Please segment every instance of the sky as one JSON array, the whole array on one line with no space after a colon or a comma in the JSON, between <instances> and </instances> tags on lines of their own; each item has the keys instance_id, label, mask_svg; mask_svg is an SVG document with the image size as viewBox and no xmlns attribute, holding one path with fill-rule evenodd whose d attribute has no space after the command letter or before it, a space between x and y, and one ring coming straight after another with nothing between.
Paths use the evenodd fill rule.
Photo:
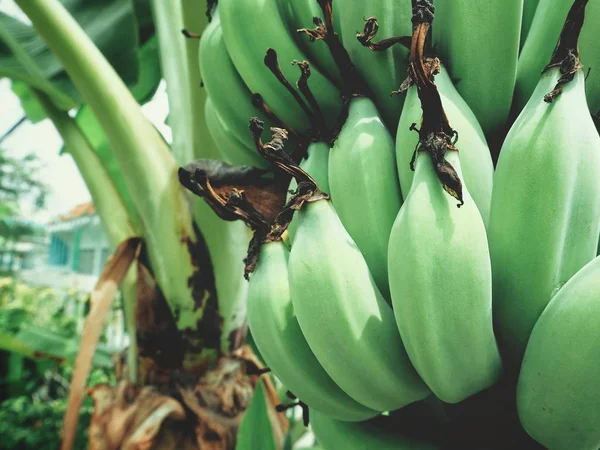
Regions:
<instances>
[{"instance_id":1,"label":"sky","mask_svg":"<svg viewBox=\"0 0 600 450\"><path fill-rule=\"evenodd\" d=\"M66 212L76 205L90 200L90 195L70 154L59 155L62 144L62 140L49 119L34 125L27 121L1 143L1 149L11 155L16 157L33 153L39 158L41 165L38 176L48 187L50 192L46 200L46 206L41 210L36 210L31 199L24 200L21 205L22 216L26 219L44 223L61 214ZM18 97L12 92L10 79L0 79L0 137L24 116ZM153 100L142 107L143 113L156 125L168 142L172 141L169 127L163 123L168 113L168 101L163 80ZM0 11L24 20L13 0L0 0Z\"/></svg>"}]
</instances>

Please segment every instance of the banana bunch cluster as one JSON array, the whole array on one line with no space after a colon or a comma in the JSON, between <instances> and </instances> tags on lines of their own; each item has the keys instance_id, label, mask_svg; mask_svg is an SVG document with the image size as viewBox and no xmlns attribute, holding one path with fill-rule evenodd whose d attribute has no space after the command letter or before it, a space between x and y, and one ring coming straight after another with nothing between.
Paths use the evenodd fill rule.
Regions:
<instances>
[{"instance_id":1,"label":"banana bunch cluster","mask_svg":"<svg viewBox=\"0 0 600 450\"><path fill-rule=\"evenodd\" d=\"M224 220L242 219L255 231L246 260L248 325L262 358L287 389L308 409L315 435L326 449L434 449L456 440L465 448L537 448L522 430L548 449L597 450L600 446L600 259L596 259L600 230L600 139L592 117L600 112L600 48L595 35L600 18L600 0L439 1L421 0L220 0L209 8L212 18L199 43L209 129L225 162L217 173L195 163L179 170L184 185L207 200ZM485 437L474 416L489 410L498 428ZM457 407L479 412L459 415L463 432L454 434ZM274 135L268 143L260 139L265 127Z\"/></svg>"}]
</instances>

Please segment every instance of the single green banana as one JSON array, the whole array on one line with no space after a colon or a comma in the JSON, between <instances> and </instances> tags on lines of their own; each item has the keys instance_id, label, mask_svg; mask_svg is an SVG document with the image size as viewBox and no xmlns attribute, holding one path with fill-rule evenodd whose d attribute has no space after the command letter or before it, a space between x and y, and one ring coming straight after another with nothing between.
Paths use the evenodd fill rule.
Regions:
<instances>
[{"instance_id":1,"label":"single green banana","mask_svg":"<svg viewBox=\"0 0 600 450\"><path fill-rule=\"evenodd\" d=\"M514 95L514 108L516 113L520 113L529 100L539 81L540 74L550 59L559 37L569 10L573 4L573 0L540 0L528 35L521 52L518 63L517 76Z\"/></svg>"},{"instance_id":2,"label":"single green banana","mask_svg":"<svg viewBox=\"0 0 600 450\"><path fill-rule=\"evenodd\" d=\"M300 163L300 167L314 179L322 192L329 193L328 168L329 155L330 149L328 144L322 141L309 143L307 150L307 157ZM287 230L289 240L292 244L297 226L297 221L295 216L290 223ZM296 179L292 178L289 186L287 197L288 201L291 195L289 191L295 191L297 187Z\"/></svg>"},{"instance_id":3,"label":"single green banana","mask_svg":"<svg viewBox=\"0 0 600 450\"><path fill-rule=\"evenodd\" d=\"M502 366L493 330L492 309L492 273L486 233L482 218L465 184L462 188L464 204L459 210L456 206L456 200L443 190L428 152L417 157L415 176L407 198L394 224L389 243L389 261L390 283L394 311L401 336L414 367L436 396L447 403L457 403L495 383L501 375ZM449 151L445 157L462 178L458 151Z\"/></svg>"},{"instance_id":4,"label":"single green banana","mask_svg":"<svg viewBox=\"0 0 600 450\"><path fill-rule=\"evenodd\" d=\"M513 92L515 86L523 4L523 0L485 1L474 0L436 1L435 19L433 36L436 49L447 66L452 78L456 80L456 88L473 111L487 136L494 136L505 128L510 111Z\"/></svg>"},{"instance_id":5,"label":"single green banana","mask_svg":"<svg viewBox=\"0 0 600 450\"><path fill-rule=\"evenodd\" d=\"M228 51L237 70L251 91L262 95L267 104L280 119L299 132L305 132L311 128L308 118L288 91L269 71L263 64L267 50L271 48L277 52L280 60L287 63L280 68L287 79L295 79L298 73L291 62L295 60L305 60L305 56L294 40L292 32L282 19L276 0L220 0L219 5L223 34ZM340 92L318 69L313 67L311 77L311 88L321 107L329 126L333 126L341 109Z\"/></svg>"},{"instance_id":6,"label":"single green banana","mask_svg":"<svg viewBox=\"0 0 600 450\"><path fill-rule=\"evenodd\" d=\"M559 45L552 61L556 66L548 69L542 76L531 98L511 129L502 148L495 175L489 231L489 237L494 279L494 314L498 336L507 357L519 364L535 323L549 302L556 287L569 280L575 273L596 256L600 227L600 141L586 104L584 72L577 68L573 80L564 84L560 55L575 55L574 50ZM561 40L566 45L576 40L570 34L577 19L583 21L584 2L576 3Z\"/></svg>"},{"instance_id":7,"label":"single green banana","mask_svg":"<svg viewBox=\"0 0 600 450\"><path fill-rule=\"evenodd\" d=\"M205 106L205 116L209 131L212 138L223 159L230 164L239 165L249 165L257 167L268 167L268 162L261 157L257 152L255 147L251 148L247 147L244 142L240 141L228 126L228 124L219 114L215 109L211 97L207 96ZM248 129L247 134L251 136Z\"/></svg>"},{"instance_id":8,"label":"single green banana","mask_svg":"<svg viewBox=\"0 0 600 450\"><path fill-rule=\"evenodd\" d=\"M442 100L443 107L453 128L457 131L458 135L460 151L460 159L465 181L487 227L489 217L493 183L493 164L490 151L483 132L474 114L455 88L445 68L442 66L439 74L434 78ZM396 153L401 189L404 196L408 195L412 182L414 173L410 168L410 162L419 140L419 134L411 127L414 123L418 124L422 115L421 106L415 85L408 90L396 136Z\"/></svg>"},{"instance_id":9,"label":"single green banana","mask_svg":"<svg viewBox=\"0 0 600 450\"><path fill-rule=\"evenodd\" d=\"M406 77L408 49L400 45L396 45L384 51L374 52L364 47L357 39L357 33L362 32L365 18L376 17L380 26L378 35L384 38L400 36L410 36L412 28L411 21L412 9L410 0L391 1L387 0L355 1L346 1L340 9L336 0L333 7L335 12L339 8L340 20L338 30L352 61L373 92L373 97L386 123L391 130L395 130L399 119L403 101L403 96L390 96L391 92L397 90Z\"/></svg>"},{"instance_id":10,"label":"single green banana","mask_svg":"<svg viewBox=\"0 0 600 450\"><path fill-rule=\"evenodd\" d=\"M359 402L377 411L395 410L426 397L429 391L411 365L397 330L392 310L383 298L375 284L363 256L350 236L345 230L329 200L318 200L306 204L298 213L298 223L289 261L290 287L293 305L302 331L313 352L323 367L339 387Z\"/></svg>"},{"instance_id":11,"label":"single green banana","mask_svg":"<svg viewBox=\"0 0 600 450\"><path fill-rule=\"evenodd\" d=\"M203 33L200 41L199 54L200 70L204 86L212 100L212 109L218 112L229 133L239 141L255 156L256 150L248 129L248 120L253 116L258 116L264 121L265 117L253 106L251 93L238 73L228 53L224 42L218 6L213 12L212 19ZM268 122L267 127L273 126Z\"/></svg>"},{"instance_id":12,"label":"single green banana","mask_svg":"<svg viewBox=\"0 0 600 450\"><path fill-rule=\"evenodd\" d=\"M350 423L338 421L319 413L311 413L310 418L311 428L314 433L318 443L326 450L430 450L441 448L440 447L421 438L411 436L409 432L407 435L397 429L403 424L397 422L394 418L386 416L380 416L365 422L357 423Z\"/></svg>"},{"instance_id":13,"label":"single green banana","mask_svg":"<svg viewBox=\"0 0 600 450\"><path fill-rule=\"evenodd\" d=\"M524 0L521 30L520 45L522 49L530 30L536 11L538 4L540 0Z\"/></svg>"},{"instance_id":14,"label":"single green banana","mask_svg":"<svg viewBox=\"0 0 600 450\"><path fill-rule=\"evenodd\" d=\"M282 241L267 242L262 245L257 265L249 280L248 303L248 323L255 342L266 364L287 388L313 411L317 411L342 421L362 421L380 414L354 401L336 385L323 369L309 348L297 322L292 304L288 279L288 259L289 253Z\"/></svg>"},{"instance_id":15,"label":"single green banana","mask_svg":"<svg viewBox=\"0 0 600 450\"><path fill-rule=\"evenodd\" d=\"M313 18L318 17L323 21L323 14L316 0L278 0L281 14L292 33L296 33L295 37L298 44L311 61L311 67L316 67L322 70L325 75L337 85L341 85L341 79L339 71L331 55L326 46L319 43L316 44L310 41L309 35L303 32L297 30L314 28ZM339 0L337 0L333 10L334 14L342 8Z\"/></svg>"},{"instance_id":16,"label":"single green banana","mask_svg":"<svg viewBox=\"0 0 600 450\"><path fill-rule=\"evenodd\" d=\"M553 450L597 450L600 446L600 390L597 383L600 378L600 361L598 357L600 338L597 327L600 320L600 258L596 258L573 276L555 296L541 315L534 328L527 346L519 378L517 392L517 407L521 423L530 436L546 447Z\"/></svg>"},{"instance_id":17,"label":"single green banana","mask_svg":"<svg viewBox=\"0 0 600 450\"><path fill-rule=\"evenodd\" d=\"M363 254L372 275L381 293L389 300L389 289L387 263L388 259L388 242L391 229L396 216L402 204L402 199L396 167L394 140L381 119L374 102L367 97L356 97L350 101L348 118L341 129L329 156L329 184L334 206L344 227Z\"/></svg>"}]
</instances>

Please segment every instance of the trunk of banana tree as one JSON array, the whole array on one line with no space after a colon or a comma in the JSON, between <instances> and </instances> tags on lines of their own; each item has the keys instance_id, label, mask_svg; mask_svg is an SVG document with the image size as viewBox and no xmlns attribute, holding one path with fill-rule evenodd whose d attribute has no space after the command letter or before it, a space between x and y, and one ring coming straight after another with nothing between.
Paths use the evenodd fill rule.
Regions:
<instances>
[{"instance_id":1,"label":"trunk of banana tree","mask_svg":"<svg viewBox=\"0 0 600 450\"><path fill-rule=\"evenodd\" d=\"M194 222L189 202L177 179L177 162L156 130L143 115L138 104L114 70L58 0L17 0L38 32L61 62L87 105L91 108L107 136L130 192L139 222L130 231L142 237L145 244L136 264L136 302L130 309L130 332L137 337L137 358L117 363L119 385L97 387L93 392L96 407L90 430L90 449L138 448L233 449L241 420L259 383L265 387L270 422L279 447L286 424L282 415L277 416L273 408L278 400L270 378L260 375L262 366L245 343L245 283L242 277L243 261L249 233L241 223L220 224L215 214L205 205L197 206ZM192 97L194 101L182 130L194 145L174 152L183 159L193 152L196 157L213 157L214 148L209 140L198 134L198 124L203 124L203 94L191 90L199 79L198 67L188 44L184 43L178 58L185 63L180 66L190 74L179 96L180 105ZM75 159L91 189L100 191L94 200L100 202L105 190L113 192L108 181L100 181L92 166L99 164L92 156L80 154ZM177 7L173 31L183 23L183 8ZM111 213L98 210L110 231ZM170 116L171 123L178 122L186 107ZM187 9L195 2L185 2Z\"/></svg>"}]
</instances>

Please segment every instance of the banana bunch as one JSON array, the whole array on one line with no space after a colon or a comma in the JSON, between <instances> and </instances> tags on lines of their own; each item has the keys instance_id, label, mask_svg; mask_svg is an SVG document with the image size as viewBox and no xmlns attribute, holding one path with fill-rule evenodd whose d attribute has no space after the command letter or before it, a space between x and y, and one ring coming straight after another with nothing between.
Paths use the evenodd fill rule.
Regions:
<instances>
[{"instance_id":1,"label":"banana bunch","mask_svg":"<svg viewBox=\"0 0 600 450\"><path fill-rule=\"evenodd\" d=\"M600 318L600 261L597 257L600 233L600 137L593 121L600 108L600 77L593 71L600 58L593 25L600 17L600 0L508 0L503 2L407 0L220 0L200 41L201 72L208 97L205 107L207 124L225 163L196 162L186 176L184 186L203 198L223 220L244 222L253 232L244 264L248 292L236 288L236 295L247 295L247 323L265 364L303 408L320 445L327 449L538 448L596 450L600 447L599 333L594 326Z\"/></svg>"}]
</instances>

